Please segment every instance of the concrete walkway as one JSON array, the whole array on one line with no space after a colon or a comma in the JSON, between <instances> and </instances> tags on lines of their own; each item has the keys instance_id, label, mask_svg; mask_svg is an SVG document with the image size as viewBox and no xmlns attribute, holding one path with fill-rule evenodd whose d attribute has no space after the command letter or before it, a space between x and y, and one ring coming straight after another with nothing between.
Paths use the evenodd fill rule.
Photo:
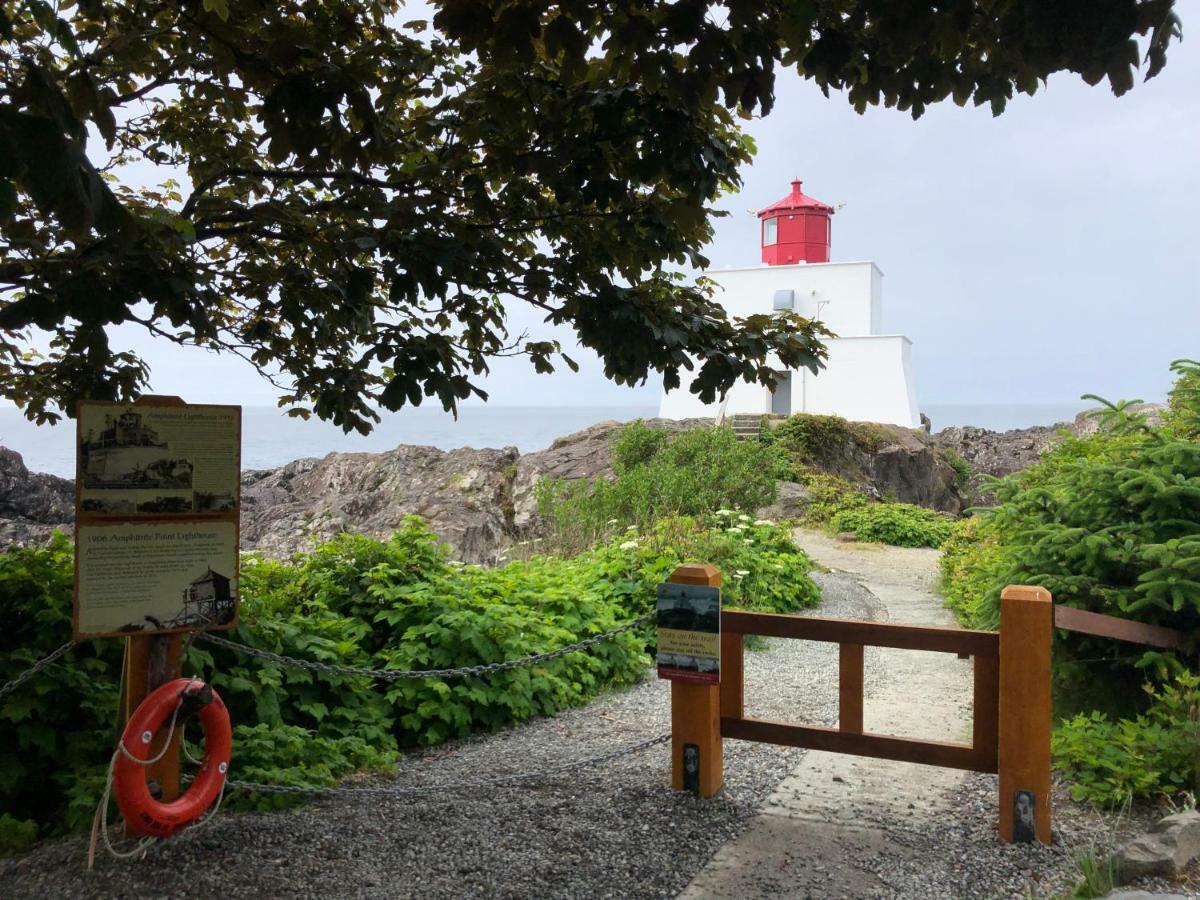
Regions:
<instances>
[{"instance_id":1,"label":"concrete walkway","mask_svg":"<svg viewBox=\"0 0 1200 900\"><path fill-rule=\"evenodd\" d=\"M937 815L966 774L955 770L811 751L769 797L748 829L720 850L680 896L687 898L807 897L822 898L862 898L890 893L880 875L881 861L907 818ZM970 742L972 663L949 654L868 648L864 726L870 732L920 738ZM878 619L913 624L953 625L954 621L932 589L937 575L938 551L837 543L818 532L798 531L795 540L817 561L835 573L847 573L875 598ZM836 680L836 667L827 676Z\"/></svg>"}]
</instances>

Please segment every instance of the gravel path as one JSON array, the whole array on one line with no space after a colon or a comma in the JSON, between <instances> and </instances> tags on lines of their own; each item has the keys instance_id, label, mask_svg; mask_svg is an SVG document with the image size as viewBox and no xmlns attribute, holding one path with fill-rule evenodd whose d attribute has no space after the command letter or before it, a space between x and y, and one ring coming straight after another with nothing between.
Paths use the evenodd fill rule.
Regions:
<instances>
[{"instance_id":1,"label":"gravel path","mask_svg":"<svg viewBox=\"0 0 1200 900\"><path fill-rule=\"evenodd\" d=\"M210 826L155 847L142 862L116 861L99 852L94 872L85 872L86 839L77 836L49 843L21 858L0 862L0 898L46 900L75 897L248 898L303 897L392 898L510 897L651 898L675 896L721 846L741 830L803 752L733 740L726 745L725 790L719 798L703 802L669 790L669 750L662 745L608 765L527 785L413 798L331 797L289 810L264 814L222 813ZM603 754L669 731L669 688L650 675L633 688L603 696L587 706L497 734L444 746L405 759L395 785L428 784L525 772ZM835 647L771 640L766 650L746 654L746 687L754 709L780 718L832 723L836 716ZM820 615L870 618L874 599L847 576L819 576L825 592Z\"/></svg>"}]
</instances>

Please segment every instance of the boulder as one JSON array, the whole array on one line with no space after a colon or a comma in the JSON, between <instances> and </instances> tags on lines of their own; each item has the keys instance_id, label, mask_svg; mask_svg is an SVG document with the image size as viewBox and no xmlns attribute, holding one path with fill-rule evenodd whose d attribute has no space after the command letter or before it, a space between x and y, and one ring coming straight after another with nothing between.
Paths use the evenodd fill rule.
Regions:
<instances>
[{"instance_id":1,"label":"boulder","mask_svg":"<svg viewBox=\"0 0 1200 900\"><path fill-rule=\"evenodd\" d=\"M518 457L516 448L443 451L432 447L403 445L384 453L332 453L320 459L302 459L268 472L247 472L243 478L242 546L279 557L311 549L341 531L350 531L385 538L399 526L406 515L419 515L466 562L491 563L512 530L512 483Z\"/></svg>"},{"instance_id":2,"label":"boulder","mask_svg":"<svg viewBox=\"0 0 1200 900\"><path fill-rule=\"evenodd\" d=\"M1200 812L1191 810L1165 817L1155 824L1149 832L1127 843L1118 850L1114 859L1117 875L1121 884L1145 877L1177 877L1195 859L1200 858Z\"/></svg>"},{"instance_id":3,"label":"boulder","mask_svg":"<svg viewBox=\"0 0 1200 900\"><path fill-rule=\"evenodd\" d=\"M803 485L792 482L779 482L777 486L778 493L774 503L756 511L756 517L778 521L803 518L806 513L811 501L811 494L808 488Z\"/></svg>"},{"instance_id":4,"label":"boulder","mask_svg":"<svg viewBox=\"0 0 1200 900\"><path fill-rule=\"evenodd\" d=\"M958 487L958 475L943 455L922 436L919 440L916 433L897 428L893 439L879 448L873 456L870 469L870 485L884 498L926 507L954 515L960 514L966 505Z\"/></svg>"}]
</instances>

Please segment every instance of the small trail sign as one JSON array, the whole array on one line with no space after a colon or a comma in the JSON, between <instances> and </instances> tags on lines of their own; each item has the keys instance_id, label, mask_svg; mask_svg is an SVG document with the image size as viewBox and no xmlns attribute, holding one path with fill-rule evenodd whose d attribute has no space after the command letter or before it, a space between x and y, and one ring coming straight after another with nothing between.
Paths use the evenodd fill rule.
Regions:
<instances>
[{"instance_id":1,"label":"small trail sign","mask_svg":"<svg viewBox=\"0 0 1200 900\"><path fill-rule=\"evenodd\" d=\"M174 398L149 398L132 405L82 401L77 416L74 633L76 638L176 632L199 627L230 628L236 624L238 595L241 407L185 404Z\"/></svg>"},{"instance_id":2,"label":"small trail sign","mask_svg":"<svg viewBox=\"0 0 1200 900\"><path fill-rule=\"evenodd\" d=\"M657 665L659 678L717 685L720 680L721 634L721 590L716 587L674 583L662 583L657 586Z\"/></svg>"}]
</instances>

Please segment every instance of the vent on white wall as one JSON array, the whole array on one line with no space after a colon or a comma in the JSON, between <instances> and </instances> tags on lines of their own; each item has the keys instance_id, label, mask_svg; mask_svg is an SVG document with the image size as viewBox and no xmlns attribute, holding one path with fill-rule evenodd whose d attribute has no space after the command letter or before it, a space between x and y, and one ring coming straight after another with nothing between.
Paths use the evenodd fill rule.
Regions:
<instances>
[{"instance_id":1,"label":"vent on white wall","mask_svg":"<svg viewBox=\"0 0 1200 900\"><path fill-rule=\"evenodd\" d=\"M773 308L776 310L795 310L795 292L791 289L785 289L774 291L774 304Z\"/></svg>"}]
</instances>

